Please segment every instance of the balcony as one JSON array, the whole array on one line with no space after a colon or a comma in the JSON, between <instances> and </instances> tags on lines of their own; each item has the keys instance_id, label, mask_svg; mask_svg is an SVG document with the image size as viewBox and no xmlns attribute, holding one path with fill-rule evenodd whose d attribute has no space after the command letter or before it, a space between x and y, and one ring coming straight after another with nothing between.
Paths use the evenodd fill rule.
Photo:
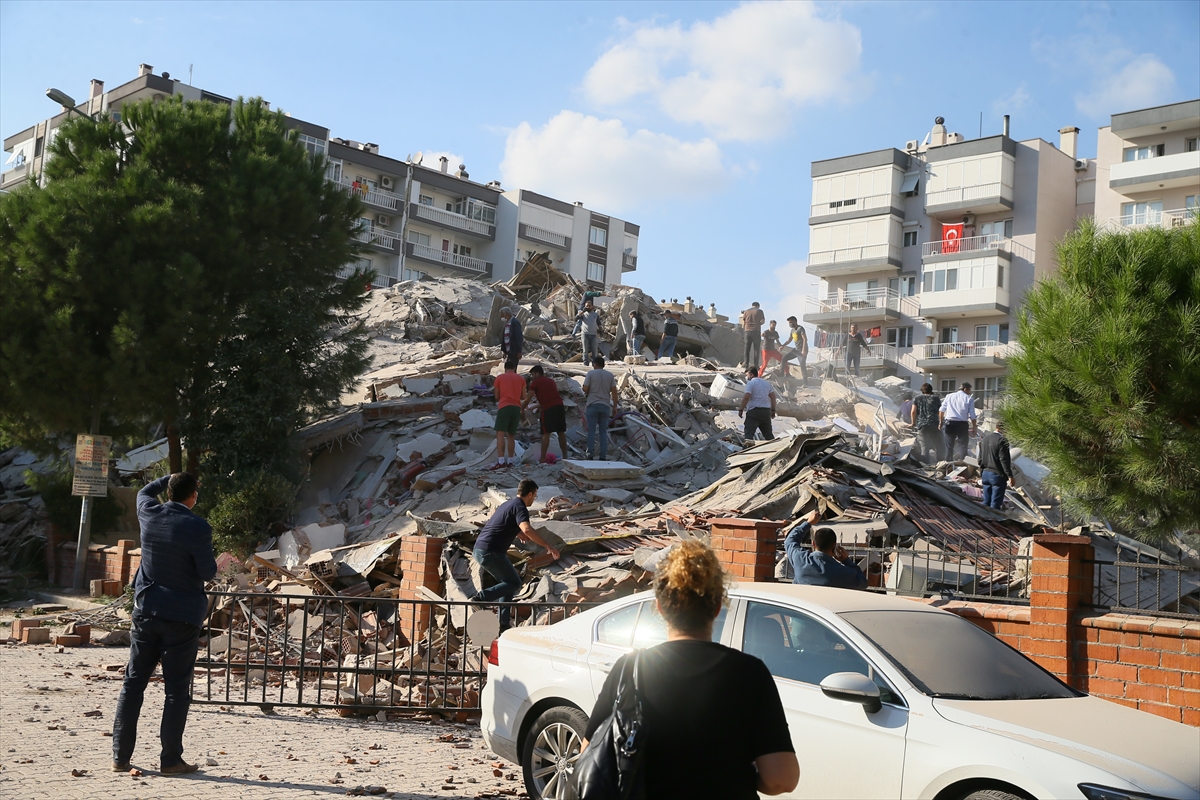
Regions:
<instances>
[{"instance_id":1,"label":"balcony","mask_svg":"<svg viewBox=\"0 0 1200 800\"><path fill-rule=\"evenodd\" d=\"M524 223L520 223L518 227L518 237L533 242L567 251L571 250L571 237L540 227Z\"/></svg>"},{"instance_id":2,"label":"balcony","mask_svg":"<svg viewBox=\"0 0 1200 800\"><path fill-rule=\"evenodd\" d=\"M1016 255L1032 263L1035 251L1008 238L992 234L965 238L954 240L944 240L929 242L922 245L922 260L926 263L935 263L963 258L974 258L991 253L996 253L1004 257Z\"/></svg>"},{"instance_id":3,"label":"balcony","mask_svg":"<svg viewBox=\"0 0 1200 800\"><path fill-rule=\"evenodd\" d=\"M410 213L413 218L429 222L442 228L469 234L477 237L495 241L495 225L481 220L477 220L461 214L418 203L410 204Z\"/></svg>"},{"instance_id":4,"label":"balcony","mask_svg":"<svg viewBox=\"0 0 1200 800\"><path fill-rule=\"evenodd\" d=\"M1200 186L1200 150L1132 161L1118 163L1111 165L1109 184L1110 188L1126 195L1134 193L1167 189Z\"/></svg>"},{"instance_id":5,"label":"balcony","mask_svg":"<svg viewBox=\"0 0 1200 800\"><path fill-rule=\"evenodd\" d=\"M1007 358L1016 348L1016 344L989 340L982 341L929 344L915 346L911 352L918 369L925 372L940 373L956 370L978 370L1005 366Z\"/></svg>"},{"instance_id":6,"label":"balcony","mask_svg":"<svg viewBox=\"0 0 1200 800\"><path fill-rule=\"evenodd\" d=\"M623 254L622 267L622 272L626 272L635 271L637 268L637 255L627 253Z\"/></svg>"},{"instance_id":7,"label":"balcony","mask_svg":"<svg viewBox=\"0 0 1200 800\"><path fill-rule=\"evenodd\" d=\"M369 229L359 228L353 233L353 238L360 242L372 245L382 251L392 254L398 254L396 244L399 240L399 236L383 230L373 228Z\"/></svg>"},{"instance_id":8,"label":"balcony","mask_svg":"<svg viewBox=\"0 0 1200 800\"><path fill-rule=\"evenodd\" d=\"M833 219L842 215L878 209L890 209L893 205L893 194L878 194L869 196L847 200L819 203L813 203L810 208L810 225L813 220L818 218L822 221L829 221L825 218Z\"/></svg>"},{"instance_id":9,"label":"balcony","mask_svg":"<svg viewBox=\"0 0 1200 800\"><path fill-rule=\"evenodd\" d=\"M449 267L464 271L474 276L491 276L493 267L492 263L474 257L457 254L429 246L408 241L405 246L406 257L427 263L445 267Z\"/></svg>"},{"instance_id":10,"label":"balcony","mask_svg":"<svg viewBox=\"0 0 1200 800\"><path fill-rule=\"evenodd\" d=\"M895 346L876 342L861 351L860 370L877 369L895 369L902 364L902 351ZM838 369L845 369L845 346L843 346L820 348L811 348L807 361L810 372L821 365L831 365Z\"/></svg>"},{"instance_id":11,"label":"balcony","mask_svg":"<svg viewBox=\"0 0 1200 800\"><path fill-rule=\"evenodd\" d=\"M334 182L343 190L357 195L367 204L378 208L397 213L403 208L403 198L399 195L382 190L374 189L367 187L355 187L352 183L344 180Z\"/></svg>"},{"instance_id":12,"label":"balcony","mask_svg":"<svg viewBox=\"0 0 1200 800\"><path fill-rule=\"evenodd\" d=\"M840 290L825 297L806 297L803 321L811 324L850 323L896 320L903 315L916 316L919 312L918 302L912 297L902 297L893 289L877 288L861 291L850 291Z\"/></svg>"},{"instance_id":13,"label":"balcony","mask_svg":"<svg viewBox=\"0 0 1200 800\"><path fill-rule=\"evenodd\" d=\"M934 216L941 214L960 213L983 213L998 212L1013 208L1013 188L1000 182L988 183L929 192L925 198L925 210L927 215Z\"/></svg>"},{"instance_id":14,"label":"balcony","mask_svg":"<svg viewBox=\"0 0 1200 800\"><path fill-rule=\"evenodd\" d=\"M821 277L829 277L874 272L891 269L899 270L901 263L901 251L899 247L888 244L877 244L864 246L814 252L810 252L806 269L809 274Z\"/></svg>"},{"instance_id":15,"label":"balcony","mask_svg":"<svg viewBox=\"0 0 1200 800\"><path fill-rule=\"evenodd\" d=\"M0 174L0 185L6 188L10 188L24 181L30 173L30 165L27 161Z\"/></svg>"},{"instance_id":16,"label":"balcony","mask_svg":"<svg viewBox=\"0 0 1200 800\"><path fill-rule=\"evenodd\" d=\"M370 262L361 259L346 265L339 270L337 277L342 280L350 278L356 270L364 270L370 268ZM375 278L371 281L370 286L373 288L387 288L396 283L396 279L384 274L377 273Z\"/></svg>"},{"instance_id":17,"label":"balcony","mask_svg":"<svg viewBox=\"0 0 1200 800\"><path fill-rule=\"evenodd\" d=\"M1163 211L1149 210L1138 213L1108 218L1103 225L1106 229L1115 230L1150 228L1156 227L1167 228L1183 227L1193 220L1200 216L1200 206L1191 208L1177 209Z\"/></svg>"},{"instance_id":18,"label":"balcony","mask_svg":"<svg viewBox=\"0 0 1200 800\"><path fill-rule=\"evenodd\" d=\"M961 289L928 292L924 290L920 297L920 315L928 319L943 320L951 318L962 318L1005 314L1009 313L1009 293L1007 288L993 287Z\"/></svg>"}]
</instances>

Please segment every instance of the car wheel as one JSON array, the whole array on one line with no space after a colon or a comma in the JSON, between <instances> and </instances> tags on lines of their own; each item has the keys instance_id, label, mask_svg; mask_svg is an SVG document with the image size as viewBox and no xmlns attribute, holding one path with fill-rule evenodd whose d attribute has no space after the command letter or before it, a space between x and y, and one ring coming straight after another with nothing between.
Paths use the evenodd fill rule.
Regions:
<instances>
[{"instance_id":1,"label":"car wheel","mask_svg":"<svg viewBox=\"0 0 1200 800\"><path fill-rule=\"evenodd\" d=\"M960 800L1026 800L1023 796L1017 795L998 789L980 789L963 796Z\"/></svg>"},{"instance_id":2,"label":"car wheel","mask_svg":"<svg viewBox=\"0 0 1200 800\"><path fill-rule=\"evenodd\" d=\"M575 763L579 757L584 733L588 723L588 717L576 707L561 706L547 710L534 723L527 735L522 754L522 762L525 786L531 800L565 800L567 796L567 785Z\"/></svg>"}]
</instances>

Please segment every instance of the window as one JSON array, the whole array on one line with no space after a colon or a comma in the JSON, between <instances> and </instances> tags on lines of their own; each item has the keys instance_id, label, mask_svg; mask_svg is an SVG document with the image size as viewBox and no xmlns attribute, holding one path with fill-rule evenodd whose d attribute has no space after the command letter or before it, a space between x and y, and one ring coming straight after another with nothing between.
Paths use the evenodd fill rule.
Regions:
<instances>
[{"instance_id":1,"label":"window","mask_svg":"<svg viewBox=\"0 0 1200 800\"><path fill-rule=\"evenodd\" d=\"M904 175L900 189L902 196L909 197L916 196L919 192L919 186L920 172L912 172Z\"/></svg>"},{"instance_id":2,"label":"window","mask_svg":"<svg viewBox=\"0 0 1200 800\"><path fill-rule=\"evenodd\" d=\"M999 238L1012 238L1013 232L1013 219L1007 219L1005 220L998 220L991 222L983 223L981 227L981 235L988 236L995 236Z\"/></svg>"},{"instance_id":3,"label":"window","mask_svg":"<svg viewBox=\"0 0 1200 800\"><path fill-rule=\"evenodd\" d=\"M597 626L597 641L601 643L624 647L629 647L642 604L631 604L612 613L601 619Z\"/></svg>"},{"instance_id":4,"label":"window","mask_svg":"<svg viewBox=\"0 0 1200 800\"><path fill-rule=\"evenodd\" d=\"M600 263L589 261L587 265L587 280L599 282L603 282L605 273L605 265Z\"/></svg>"},{"instance_id":5,"label":"window","mask_svg":"<svg viewBox=\"0 0 1200 800\"><path fill-rule=\"evenodd\" d=\"M607 230L593 226L589 230L589 243L600 246L606 246L607 240Z\"/></svg>"},{"instance_id":6,"label":"window","mask_svg":"<svg viewBox=\"0 0 1200 800\"><path fill-rule=\"evenodd\" d=\"M471 219L491 224L495 224L495 207L478 201L473 198L462 198L455 203L454 212Z\"/></svg>"},{"instance_id":7,"label":"window","mask_svg":"<svg viewBox=\"0 0 1200 800\"><path fill-rule=\"evenodd\" d=\"M889 289L901 297L906 297L913 296L916 291L916 277L911 275L890 278L888 283Z\"/></svg>"},{"instance_id":8,"label":"window","mask_svg":"<svg viewBox=\"0 0 1200 800\"><path fill-rule=\"evenodd\" d=\"M434 198L431 196L423 194L419 194L419 204L422 205L432 207L434 204Z\"/></svg>"},{"instance_id":9,"label":"window","mask_svg":"<svg viewBox=\"0 0 1200 800\"><path fill-rule=\"evenodd\" d=\"M37 137L35 144L34 154L34 158L38 158L42 155L44 147L44 137Z\"/></svg>"},{"instance_id":10,"label":"window","mask_svg":"<svg viewBox=\"0 0 1200 800\"><path fill-rule=\"evenodd\" d=\"M465 245L455 244L453 247L453 253L458 255L470 257L471 255L471 247Z\"/></svg>"},{"instance_id":11,"label":"window","mask_svg":"<svg viewBox=\"0 0 1200 800\"><path fill-rule=\"evenodd\" d=\"M326 143L325 140L316 138L302 133L298 134L298 140L305 148L308 152L310 156L317 156L324 155Z\"/></svg>"},{"instance_id":12,"label":"window","mask_svg":"<svg viewBox=\"0 0 1200 800\"><path fill-rule=\"evenodd\" d=\"M1191 137L1189 138L1185 138L1184 145L1184 152L1194 152L1200 149L1200 138L1196 137Z\"/></svg>"},{"instance_id":13,"label":"window","mask_svg":"<svg viewBox=\"0 0 1200 800\"><path fill-rule=\"evenodd\" d=\"M944 395L952 393L956 390L955 381L954 379L941 379L940 384L940 393Z\"/></svg>"},{"instance_id":14,"label":"window","mask_svg":"<svg viewBox=\"0 0 1200 800\"><path fill-rule=\"evenodd\" d=\"M666 641L667 635L666 623L658 612L654 601L647 601L626 606L601 619L597 626L596 642L622 647L645 648ZM713 626L712 642L719 641L727 615L727 607L723 607Z\"/></svg>"},{"instance_id":15,"label":"window","mask_svg":"<svg viewBox=\"0 0 1200 800\"><path fill-rule=\"evenodd\" d=\"M1126 148L1123 153L1123 161L1128 162L1163 156L1165 151L1165 144L1157 144L1147 146Z\"/></svg>"},{"instance_id":16,"label":"window","mask_svg":"<svg viewBox=\"0 0 1200 800\"><path fill-rule=\"evenodd\" d=\"M950 343L957 343L958 339L958 329L955 325L950 327L944 327L940 329L940 342L945 344Z\"/></svg>"},{"instance_id":17,"label":"window","mask_svg":"<svg viewBox=\"0 0 1200 800\"><path fill-rule=\"evenodd\" d=\"M1005 267L1001 264L997 264L997 288L1004 288L1004 273Z\"/></svg>"},{"instance_id":18,"label":"window","mask_svg":"<svg viewBox=\"0 0 1200 800\"><path fill-rule=\"evenodd\" d=\"M918 243L918 231L905 231L903 234L903 246L906 247L916 246Z\"/></svg>"},{"instance_id":19,"label":"window","mask_svg":"<svg viewBox=\"0 0 1200 800\"><path fill-rule=\"evenodd\" d=\"M1126 226L1134 225L1157 224L1161 222L1162 210L1162 201L1126 203L1122 204L1121 224Z\"/></svg>"},{"instance_id":20,"label":"window","mask_svg":"<svg viewBox=\"0 0 1200 800\"><path fill-rule=\"evenodd\" d=\"M429 234L410 229L408 232L408 241L410 242L428 247L431 245L431 240Z\"/></svg>"},{"instance_id":21,"label":"window","mask_svg":"<svg viewBox=\"0 0 1200 800\"><path fill-rule=\"evenodd\" d=\"M874 279L870 280L854 282L847 282L846 291L847 300L851 303L859 302L866 303L871 296L871 292L878 288L878 281Z\"/></svg>"},{"instance_id":22,"label":"window","mask_svg":"<svg viewBox=\"0 0 1200 800\"><path fill-rule=\"evenodd\" d=\"M900 348L907 348L912 347L912 326L897 328L887 328L885 334L886 344Z\"/></svg>"},{"instance_id":23,"label":"window","mask_svg":"<svg viewBox=\"0 0 1200 800\"><path fill-rule=\"evenodd\" d=\"M407 281L412 280L419 280L427 275L427 273L407 268L403 268L403 280Z\"/></svg>"},{"instance_id":24,"label":"window","mask_svg":"<svg viewBox=\"0 0 1200 800\"><path fill-rule=\"evenodd\" d=\"M1008 340L1009 325L1005 323L1003 324L975 325L975 341L993 341L1007 344Z\"/></svg>"}]
</instances>

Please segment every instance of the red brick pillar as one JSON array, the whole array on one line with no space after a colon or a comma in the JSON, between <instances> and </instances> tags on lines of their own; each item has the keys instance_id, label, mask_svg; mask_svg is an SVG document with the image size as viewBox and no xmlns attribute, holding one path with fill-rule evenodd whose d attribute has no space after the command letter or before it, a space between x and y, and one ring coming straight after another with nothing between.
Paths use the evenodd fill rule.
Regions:
<instances>
[{"instance_id":1,"label":"red brick pillar","mask_svg":"<svg viewBox=\"0 0 1200 800\"><path fill-rule=\"evenodd\" d=\"M1069 534L1045 534L1033 536L1031 575L1029 642L1024 652L1061 679L1076 687L1086 680L1087 663L1075 664L1074 621L1080 607L1091 605L1093 598L1093 572L1094 550L1089 537Z\"/></svg>"},{"instance_id":2,"label":"red brick pillar","mask_svg":"<svg viewBox=\"0 0 1200 800\"><path fill-rule=\"evenodd\" d=\"M441 596L443 588L440 572L440 560L446 540L418 535L404 536L401 545L401 584L398 597L402 600L422 600L427 598L420 590L423 586ZM429 606L401 604L399 615L399 633L404 639L419 638L428 627L431 611Z\"/></svg>"},{"instance_id":3,"label":"red brick pillar","mask_svg":"<svg viewBox=\"0 0 1200 800\"><path fill-rule=\"evenodd\" d=\"M758 581L773 581L776 561L778 531L783 523L765 520L730 518L716 518L711 520L711 545L725 569L737 580Z\"/></svg>"},{"instance_id":4,"label":"red brick pillar","mask_svg":"<svg viewBox=\"0 0 1200 800\"><path fill-rule=\"evenodd\" d=\"M120 573L119 578L123 587L132 582L133 575L136 568L132 566L132 560L131 553L135 548L135 542L130 539L119 539L116 546L120 567Z\"/></svg>"}]
</instances>

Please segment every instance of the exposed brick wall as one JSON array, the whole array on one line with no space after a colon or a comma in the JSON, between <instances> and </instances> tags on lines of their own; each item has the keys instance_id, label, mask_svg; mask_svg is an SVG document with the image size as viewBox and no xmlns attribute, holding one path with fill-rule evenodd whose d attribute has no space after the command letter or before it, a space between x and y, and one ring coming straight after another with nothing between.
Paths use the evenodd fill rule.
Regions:
<instances>
[{"instance_id":1,"label":"exposed brick wall","mask_svg":"<svg viewBox=\"0 0 1200 800\"><path fill-rule=\"evenodd\" d=\"M778 533L781 523L764 520L727 518L718 518L711 521L711 545L724 568L736 579L742 580L765 581L773 580L776 558Z\"/></svg>"},{"instance_id":2,"label":"exposed brick wall","mask_svg":"<svg viewBox=\"0 0 1200 800\"><path fill-rule=\"evenodd\" d=\"M402 574L399 599L416 600L425 599L425 595L420 591L423 586L439 595L444 591L440 571L440 562L445 540L437 538L418 535L402 536L400 556ZM399 633L406 640L420 637L429 624L431 610L429 606L412 606L402 603L399 610Z\"/></svg>"},{"instance_id":3,"label":"exposed brick wall","mask_svg":"<svg viewBox=\"0 0 1200 800\"><path fill-rule=\"evenodd\" d=\"M140 551L133 540L122 539L115 545L107 546L95 544L89 545L85 566L85 585L93 580L119 581L122 587L131 583L140 565ZM73 541L60 541L56 535L48 535L47 548L47 564L48 578L52 584L63 587L73 587L77 544Z\"/></svg>"}]
</instances>

